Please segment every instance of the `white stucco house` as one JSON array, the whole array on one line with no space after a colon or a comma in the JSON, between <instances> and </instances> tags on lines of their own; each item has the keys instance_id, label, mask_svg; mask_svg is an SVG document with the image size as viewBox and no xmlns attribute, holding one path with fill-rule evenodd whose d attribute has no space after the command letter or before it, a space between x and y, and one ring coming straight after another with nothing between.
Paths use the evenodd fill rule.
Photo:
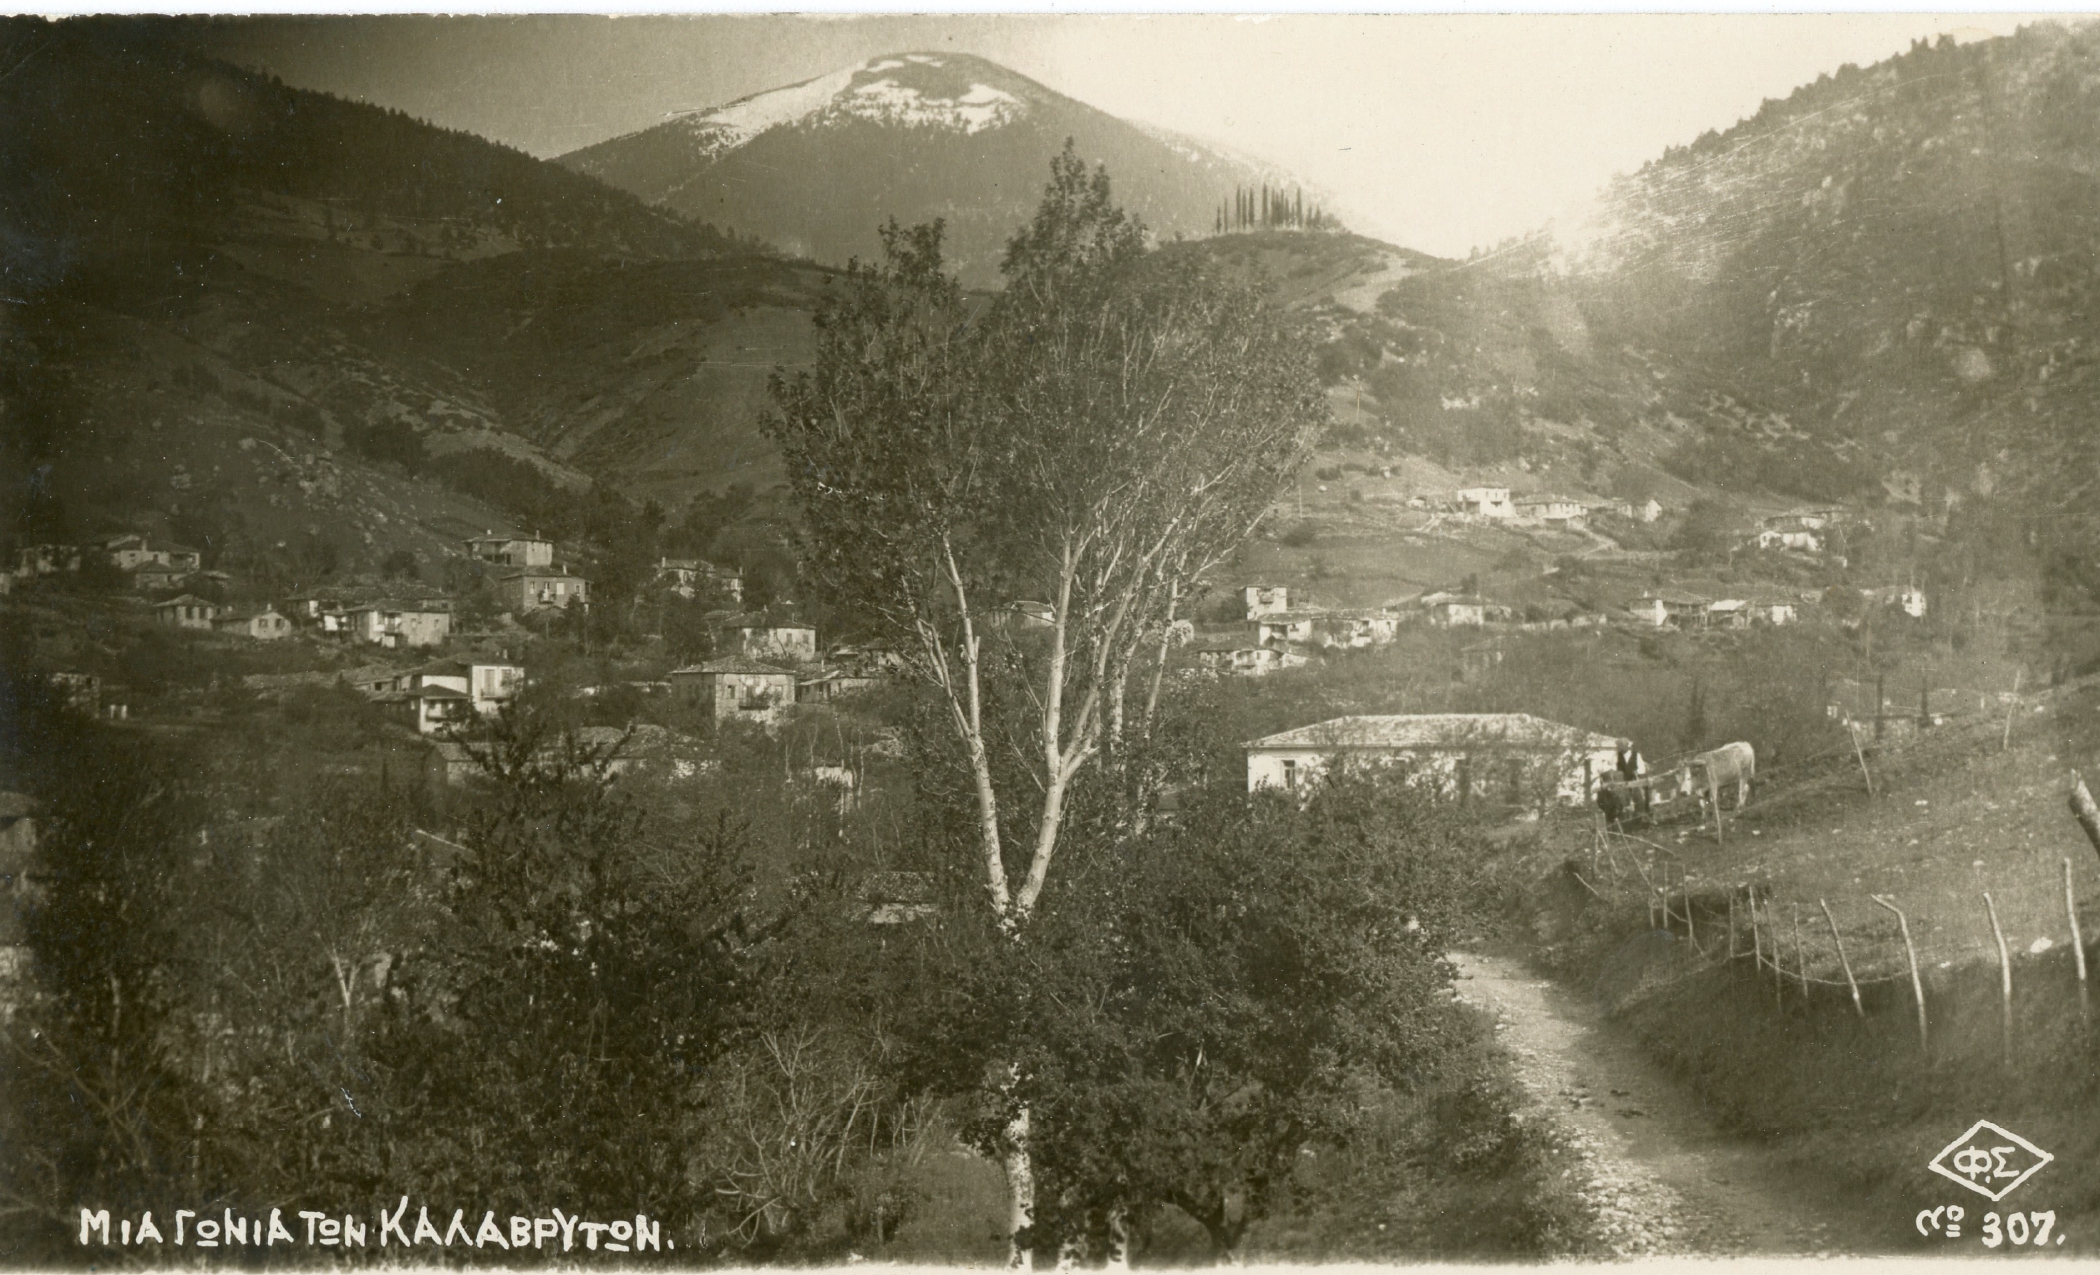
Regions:
<instances>
[{"instance_id":1,"label":"white stucco house","mask_svg":"<svg viewBox=\"0 0 2100 1275\"><path fill-rule=\"evenodd\" d=\"M1453 494L1455 502L1463 513L1474 516L1501 519L1509 519L1517 516L1517 510L1511 500L1510 490L1506 487L1483 486L1460 489Z\"/></svg>"},{"instance_id":2,"label":"white stucco house","mask_svg":"<svg viewBox=\"0 0 2100 1275\"><path fill-rule=\"evenodd\" d=\"M1250 741L1245 745L1249 792L1267 788L1303 791L1336 766L1399 770L1417 783L1463 802L1526 807L1585 804L1599 779L1613 771L1618 745L1613 737L1526 714L1434 714L1343 717Z\"/></svg>"}]
</instances>

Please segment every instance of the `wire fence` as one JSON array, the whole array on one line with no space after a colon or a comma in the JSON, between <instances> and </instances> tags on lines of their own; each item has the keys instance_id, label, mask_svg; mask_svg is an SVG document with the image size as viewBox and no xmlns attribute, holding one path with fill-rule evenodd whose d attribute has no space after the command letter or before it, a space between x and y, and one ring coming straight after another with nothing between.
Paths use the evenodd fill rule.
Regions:
<instances>
[{"instance_id":1,"label":"wire fence","mask_svg":"<svg viewBox=\"0 0 2100 1275\"><path fill-rule=\"evenodd\" d=\"M1972 889L1952 891L1944 886L1915 895L1910 909L1890 894L1861 889L1811 900L1779 897L1772 884L1745 873L1695 873L1682 852L1658 841L1599 825L1590 851L1589 875L1615 893L1636 892L1645 897L1651 925L1680 939L1693 960L1672 982L1745 960L1773 981L1776 1005L1783 1005L1788 989L1805 998L1813 988L1843 990L1863 1015L1862 989L1908 984L1922 1041L1927 1034L1926 983L1932 971L1977 961L1996 966L2001 973L2008 1051L2010 1046L2014 963L2018 955L2037 956L2063 945L2073 951L2082 1006L2090 1003L2085 935L2093 927L2081 914L2079 873L2071 856L2053 856L2054 862L2002 863ZM2074 772L2068 805L2095 851L2100 853L2100 809ZM1600 900L1608 896L1579 871L1575 878ZM2009 937L2005 918L2015 918L2019 926ZM2085 895L2100 897L2088 880Z\"/></svg>"}]
</instances>

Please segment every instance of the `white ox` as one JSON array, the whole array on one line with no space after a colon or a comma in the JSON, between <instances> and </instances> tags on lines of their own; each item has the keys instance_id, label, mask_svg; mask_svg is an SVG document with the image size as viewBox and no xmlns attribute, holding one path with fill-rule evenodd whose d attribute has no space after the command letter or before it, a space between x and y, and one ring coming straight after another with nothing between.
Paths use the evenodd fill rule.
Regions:
<instances>
[{"instance_id":1,"label":"white ox","mask_svg":"<svg viewBox=\"0 0 2100 1275\"><path fill-rule=\"evenodd\" d=\"M1755 772L1755 753L1750 743L1738 741L1696 755L1686 760L1679 769L1680 785L1698 794L1702 809L1710 801L1718 805L1721 788L1732 782L1736 788L1735 807L1739 809L1747 802Z\"/></svg>"}]
</instances>

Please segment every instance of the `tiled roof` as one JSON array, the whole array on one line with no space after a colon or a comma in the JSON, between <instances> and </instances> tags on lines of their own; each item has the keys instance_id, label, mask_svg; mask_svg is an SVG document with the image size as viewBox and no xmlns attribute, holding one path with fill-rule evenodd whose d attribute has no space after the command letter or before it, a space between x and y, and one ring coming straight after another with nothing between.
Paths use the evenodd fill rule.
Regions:
<instances>
[{"instance_id":1,"label":"tiled roof","mask_svg":"<svg viewBox=\"0 0 2100 1275\"><path fill-rule=\"evenodd\" d=\"M695 666L690 666L674 670L672 675L708 674L751 675L765 674L793 676L792 670L741 657L732 656Z\"/></svg>"},{"instance_id":2,"label":"tiled roof","mask_svg":"<svg viewBox=\"0 0 2100 1275\"><path fill-rule=\"evenodd\" d=\"M1343 717L1250 741L1247 749L1312 748L1378 748L1445 747L1473 745L1568 748L1613 748L1615 738L1523 713L1498 714L1434 714Z\"/></svg>"}]
</instances>

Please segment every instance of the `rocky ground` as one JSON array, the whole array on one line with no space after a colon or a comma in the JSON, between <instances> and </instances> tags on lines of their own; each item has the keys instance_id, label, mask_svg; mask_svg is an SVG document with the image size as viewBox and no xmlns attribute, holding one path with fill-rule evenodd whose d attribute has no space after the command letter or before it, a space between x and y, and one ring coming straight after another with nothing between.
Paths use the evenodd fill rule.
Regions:
<instances>
[{"instance_id":1,"label":"rocky ground","mask_svg":"<svg viewBox=\"0 0 2100 1275\"><path fill-rule=\"evenodd\" d=\"M1460 997L1495 1017L1497 1033L1514 1056L1537 1118L1553 1121L1580 1159L1581 1193L1597 1213L1600 1246L1616 1256L1739 1254L1821 1256L1848 1251L1841 1238L1848 1231L1832 1204L1781 1167L1769 1150L1717 1131L1694 1094L1643 1057L1634 1045L1607 1027L1591 1006L1507 956L1458 953Z\"/></svg>"}]
</instances>

